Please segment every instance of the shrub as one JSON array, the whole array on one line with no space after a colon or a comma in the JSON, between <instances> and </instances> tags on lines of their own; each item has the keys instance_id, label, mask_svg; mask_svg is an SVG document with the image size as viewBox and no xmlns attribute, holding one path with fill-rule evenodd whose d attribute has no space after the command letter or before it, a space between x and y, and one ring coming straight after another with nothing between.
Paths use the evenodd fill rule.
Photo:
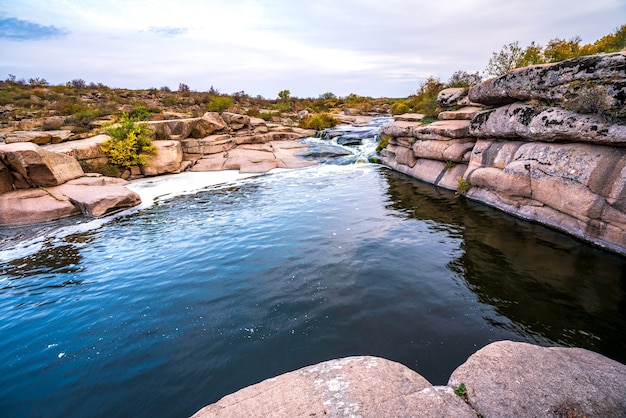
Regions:
<instances>
[{"instance_id":1,"label":"shrub","mask_svg":"<svg viewBox=\"0 0 626 418\"><path fill-rule=\"evenodd\" d=\"M175 106L181 103L181 102L177 97L173 96L167 96L162 99L161 100L164 106L169 106L167 107Z\"/></svg>"},{"instance_id":2,"label":"shrub","mask_svg":"<svg viewBox=\"0 0 626 418\"><path fill-rule=\"evenodd\" d=\"M376 148L376 152L379 153L385 148L386 148L389 143L391 136L386 135L382 135L379 140L378 144Z\"/></svg>"},{"instance_id":3,"label":"shrub","mask_svg":"<svg viewBox=\"0 0 626 418\"><path fill-rule=\"evenodd\" d=\"M461 87L469 87L479 83L483 80L478 71L474 73L469 73L465 71L460 70L455 72L454 72L446 85L446 88Z\"/></svg>"},{"instance_id":4,"label":"shrub","mask_svg":"<svg viewBox=\"0 0 626 418\"><path fill-rule=\"evenodd\" d=\"M605 87L597 85L591 82L586 82L576 83L576 82L572 84L573 93L572 91L566 97L563 104L564 108L573 112L584 114L596 114L601 115L606 113L610 107L608 101L609 94Z\"/></svg>"},{"instance_id":5,"label":"shrub","mask_svg":"<svg viewBox=\"0 0 626 418\"><path fill-rule=\"evenodd\" d=\"M77 127L72 131L75 133L81 133L88 132L91 128L90 124L97 119L98 113L93 109L84 109L73 114L70 118L70 123Z\"/></svg>"},{"instance_id":6,"label":"shrub","mask_svg":"<svg viewBox=\"0 0 626 418\"><path fill-rule=\"evenodd\" d=\"M147 120L154 113L160 113L163 111L159 108L155 108L153 107L149 108L143 104L139 104L132 107L134 108L129 112L129 116L131 119L142 120Z\"/></svg>"},{"instance_id":7,"label":"shrub","mask_svg":"<svg viewBox=\"0 0 626 418\"><path fill-rule=\"evenodd\" d=\"M300 121L299 126L303 128L308 129L320 130L333 127L339 124L341 121L336 118L329 113L320 113L312 116L308 116L304 118Z\"/></svg>"},{"instance_id":8,"label":"shrub","mask_svg":"<svg viewBox=\"0 0 626 418\"><path fill-rule=\"evenodd\" d=\"M410 109L407 103L401 101L393 104L391 110L393 115L398 115L407 113L411 110Z\"/></svg>"},{"instance_id":9,"label":"shrub","mask_svg":"<svg viewBox=\"0 0 626 418\"><path fill-rule=\"evenodd\" d=\"M464 195L470 188L471 187L469 183L464 179L462 177L458 177L457 180L458 185L457 190L455 194L458 196L460 195Z\"/></svg>"},{"instance_id":10,"label":"shrub","mask_svg":"<svg viewBox=\"0 0 626 418\"><path fill-rule=\"evenodd\" d=\"M93 165L83 160L78 162L85 173L98 173L108 177L120 177L120 171L118 167L109 163L101 164L95 164Z\"/></svg>"},{"instance_id":11,"label":"shrub","mask_svg":"<svg viewBox=\"0 0 626 418\"><path fill-rule=\"evenodd\" d=\"M209 102L208 110L212 112L223 112L232 106L233 106L234 102L232 98L228 96L212 96Z\"/></svg>"},{"instance_id":12,"label":"shrub","mask_svg":"<svg viewBox=\"0 0 626 418\"><path fill-rule=\"evenodd\" d=\"M261 114L259 110L255 108L251 108L247 110L246 114L251 117L254 117L259 118Z\"/></svg>"},{"instance_id":13,"label":"shrub","mask_svg":"<svg viewBox=\"0 0 626 418\"><path fill-rule=\"evenodd\" d=\"M118 123L107 128L106 131L111 137L101 145L101 149L109 159L110 163L127 168L137 165L144 166L146 163L147 155L156 153L156 147L152 144L150 131L145 123L138 123L138 120L130 118L128 114L124 114Z\"/></svg>"},{"instance_id":14,"label":"shrub","mask_svg":"<svg viewBox=\"0 0 626 418\"><path fill-rule=\"evenodd\" d=\"M413 109L415 111L423 114L429 118L437 118L438 114L440 110L437 106L436 102L438 94L444 87L443 83L438 78L430 76L422 83L421 83L415 95L410 98L409 104Z\"/></svg>"}]
</instances>

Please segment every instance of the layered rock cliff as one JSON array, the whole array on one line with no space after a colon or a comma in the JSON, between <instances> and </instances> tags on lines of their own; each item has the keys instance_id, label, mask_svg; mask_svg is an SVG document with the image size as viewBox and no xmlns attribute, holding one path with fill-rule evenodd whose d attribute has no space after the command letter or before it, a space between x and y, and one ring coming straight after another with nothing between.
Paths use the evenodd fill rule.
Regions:
<instances>
[{"instance_id":1,"label":"layered rock cliff","mask_svg":"<svg viewBox=\"0 0 626 418\"><path fill-rule=\"evenodd\" d=\"M429 125L397 121L383 128L383 134L390 136L389 145L381 153L383 163L394 169L444 188L456 190L468 197L525 219L545 224L611 250L626 254L626 107L626 52L573 59L554 64L538 65L515 70L501 77L489 80L471 88L465 100L484 109L473 107L440 113L438 122ZM457 106L463 96L457 90L441 92L440 105Z\"/></svg>"}]
</instances>

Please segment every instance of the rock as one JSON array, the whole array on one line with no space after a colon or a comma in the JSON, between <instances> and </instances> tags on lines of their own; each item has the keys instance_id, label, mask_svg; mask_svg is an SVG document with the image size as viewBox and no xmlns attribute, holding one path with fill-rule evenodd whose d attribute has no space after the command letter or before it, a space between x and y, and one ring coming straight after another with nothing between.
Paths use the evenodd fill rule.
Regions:
<instances>
[{"instance_id":1,"label":"rock","mask_svg":"<svg viewBox=\"0 0 626 418\"><path fill-rule=\"evenodd\" d=\"M81 214L80 210L65 196L54 196L45 189L29 189L27 190L11 191L7 193L0 194L0 227L16 226L47 222L58 220Z\"/></svg>"},{"instance_id":2,"label":"rock","mask_svg":"<svg viewBox=\"0 0 626 418\"><path fill-rule=\"evenodd\" d=\"M569 142L593 143L620 146L626 146L626 125L608 124L602 117L578 114L561 108L531 105L518 102L509 105L481 112L472 119L470 127L470 134L479 138L500 138L523 139L529 141L536 141L553 142L558 141Z\"/></svg>"},{"instance_id":3,"label":"rock","mask_svg":"<svg viewBox=\"0 0 626 418\"><path fill-rule=\"evenodd\" d=\"M142 174L146 176L152 176L161 174L178 172L183 158L183 153L180 141L153 141L152 144L155 145L157 152L149 157L146 162L146 165L140 167Z\"/></svg>"},{"instance_id":4,"label":"rock","mask_svg":"<svg viewBox=\"0 0 626 418\"><path fill-rule=\"evenodd\" d=\"M0 159L0 194L13 190L14 179L8 167Z\"/></svg>"},{"instance_id":5,"label":"rock","mask_svg":"<svg viewBox=\"0 0 626 418\"><path fill-rule=\"evenodd\" d=\"M263 173L275 168L278 166L273 153L271 152L257 150L251 149L237 148L228 152L227 158L222 167L225 170L238 170L242 173Z\"/></svg>"},{"instance_id":6,"label":"rock","mask_svg":"<svg viewBox=\"0 0 626 418\"><path fill-rule=\"evenodd\" d=\"M456 164L423 158L417 159L413 166L405 164L399 162L395 153L387 147L381 154L381 160L383 164L395 170L418 179L449 190L458 190L458 179L463 176L467 168L467 164Z\"/></svg>"},{"instance_id":7,"label":"rock","mask_svg":"<svg viewBox=\"0 0 626 418\"><path fill-rule=\"evenodd\" d=\"M0 160L13 172L15 176L19 175L22 179L32 187L41 187L56 186L74 178L81 177L84 173L77 160L64 154L47 151L35 144L28 142L0 145Z\"/></svg>"},{"instance_id":8,"label":"rock","mask_svg":"<svg viewBox=\"0 0 626 418\"><path fill-rule=\"evenodd\" d=\"M400 121L395 121L385 125L381 129L381 134L390 136L395 137L411 137L416 136L416 132L419 127L423 126L422 122Z\"/></svg>"},{"instance_id":9,"label":"rock","mask_svg":"<svg viewBox=\"0 0 626 418\"><path fill-rule=\"evenodd\" d=\"M338 145L349 146L356 146L361 145L362 141L362 139L358 137L349 136L345 135L347 136L342 136L338 137L336 141Z\"/></svg>"},{"instance_id":10,"label":"rock","mask_svg":"<svg viewBox=\"0 0 626 418\"><path fill-rule=\"evenodd\" d=\"M250 117L250 127L254 133L267 133L269 130L264 119L258 118Z\"/></svg>"},{"instance_id":11,"label":"rock","mask_svg":"<svg viewBox=\"0 0 626 418\"><path fill-rule=\"evenodd\" d=\"M101 145L110 138L108 135L102 134L95 136L78 140L74 140L59 144L48 145L43 147L45 150L65 154L80 161L87 160L91 160L101 158L107 158L101 149Z\"/></svg>"},{"instance_id":12,"label":"rock","mask_svg":"<svg viewBox=\"0 0 626 418\"><path fill-rule=\"evenodd\" d=\"M67 118L64 116L49 116L51 117L46 117L42 119L42 129L46 131L51 130L56 130L60 129L63 125L65 125Z\"/></svg>"},{"instance_id":13,"label":"rock","mask_svg":"<svg viewBox=\"0 0 626 418\"><path fill-rule=\"evenodd\" d=\"M191 133L194 129L200 118L189 118L185 119L179 119L156 121L151 121L147 123L149 128L155 132L156 138L161 139L181 140L189 137Z\"/></svg>"},{"instance_id":14,"label":"rock","mask_svg":"<svg viewBox=\"0 0 626 418\"><path fill-rule=\"evenodd\" d=\"M379 417L408 416L450 416L475 417L472 410L459 398L450 394L449 390L432 388L429 382L421 376L401 364L379 358L364 356L333 360L307 367L269 379L225 397L217 402L202 409L192 416L196 418L221 417L301 417L346 416Z\"/></svg>"},{"instance_id":15,"label":"rock","mask_svg":"<svg viewBox=\"0 0 626 418\"><path fill-rule=\"evenodd\" d=\"M238 130L250 125L250 116L234 113L226 112L222 112L220 115L233 130Z\"/></svg>"},{"instance_id":16,"label":"rock","mask_svg":"<svg viewBox=\"0 0 626 418\"><path fill-rule=\"evenodd\" d=\"M286 141L273 141L270 143L273 150L274 156L277 162L277 168L299 168L311 166L317 164L315 161L308 161L301 158L296 155L299 152L308 149L309 145L303 144L297 141L288 140Z\"/></svg>"},{"instance_id":17,"label":"rock","mask_svg":"<svg viewBox=\"0 0 626 418\"><path fill-rule=\"evenodd\" d=\"M229 127L220 114L216 112L206 112L196 123L192 130L191 135L194 138L203 138L213 134L216 132L223 131Z\"/></svg>"},{"instance_id":18,"label":"rock","mask_svg":"<svg viewBox=\"0 0 626 418\"><path fill-rule=\"evenodd\" d=\"M399 146L387 145L388 152L395 154L395 159L398 164L405 165L409 167L414 167L417 161L417 159L412 149L407 147Z\"/></svg>"},{"instance_id":19,"label":"rock","mask_svg":"<svg viewBox=\"0 0 626 418\"><path fill-rule=\"evenodd\" d=\"M592 111L620 119L626 119L626 52L611 53L579 57L551 64L535 65L514 70L500 77L488 80L472 87L468 93L471 101L488 105L499 106L519 101L538 100L546 102L585 107L593 102L597 108Z\"/></svg>"},{"instance_id":20,"label":"rock","mask_svg":"<svg viewBox=\"0 0 626 418\"><path fill-rule=\"evenodd\" d=\"M413 132L416 137L423 139L446 140L452 138L466 138L469 134L470 120L446 120L444 121L438 121L415 128Z\"/></svg>"},{"instance_id":21,"label":"rock","mask_svg":"<svg viewBox=\"0 0 626 418\"><path fill-rule=\"evenodd\" d=\"M418 140L413 144L412 149L415 157L454 162L469 162L470 156L476 140L469 138L463 138L461 139L454 139L445 141L431 140Z\"/></svg>"},{"instance_id":22,"label":"rock","mask_svg":"<svg viewBox=\"0 0 626 418\"><path fill-rule=\"evenodd\" d=\"M203 157L197 160L195 164L190 168L190 171L198 172L213 171L218 171L222 170L228 156L228 153L221 153L219 154L211 154Z\"/></svg>"},{"instance_id":23,"label":"rock","mask_svg":"<svg viewBox=\"0 0 626 418\"><path fill-rule=\"evenodd\" d=\"M30 142L34 143L38 145L43 145L51 143L59 143L67 140L72 136L72 132L69 130L54 130L52 131L16 131L8 133L5 138L5 143Z\"/></svg>"},{"instance_id":24,"label":"rock","mask_svg":"<svg viewBox=\"0 0 626 418\"><path fill-rule=\"evenodd\" d=\"M128 183L122 179L103 177L97 177L89 178L85 177L78 179L69 181L62 185L48 189L50 193L60 199L67 198L78 208L83 215L94 217L99 217L118 210L136 206L142 202L138 194L123 186Z\"/></svg>"},{"instance_id":25,"label":"rock","mask_svg":"<svg viewBox=\"0 0 626 418\"><path fill-rule=\"evenodd\" d=\"M436 101L437 106L444 108L450 108L456 106L461 99L467 96L468 92L468 88L448 88L441 90L438 94Z\"/></svg>"},{"instance_id":26,"label":"rock","mask_svg":"<svg viewBox=\"0 0 626 418\"><path fill-rule=\"evenodd\" d=\"M395 121L400 121L417 122L421 121L425 116L424 114L414 113L408 113L404 114L398 115L393 116Z\"/></svg>"},{"instance_id":27,"label":"rock","mask_svg":"<svg viewBox=\"0 0 626 418\"><path fill-rule=\"evenodd\" d=\"M186 154L197 154L204 155L227 152L236 145L233 141L231 136L227 134L215 134L217 135L212 135L199 139L188 138L184 140L180 141L183 153Z\"/></svg>"},{"instance_id":28,"label":"rock","mask_svg":"<svg viewBox=\"0 0 626 418\"><path fill-rule=\"evenodd\" d=\"M481 416L488 417L519 416L538 417L560 416L575 417L622 417L626 410L626 397L623 392L626 385L626 366L593 352L578 348L544 348L525 343L517 343L509 341L500 341L486 346L474 354L452 373L448 385L455 386L463 382L467 389L468 402Z\"/></svg>"},{"instance_id":29,"label":"rock","mask_svg":"<svg viewBox=\"0 0 626 418\"><path fill-rule=\"evenodd\" d=\"M468 170L464 175L471 187L466 196L523 218L551 226L612 250L626 253L626 153L626 149L586 144L574 144L527 143L509 141L479 140L473 149Z\"/></svg>"},{"instance_id":30,"label":"rock","mask_svg":"<svg viewBox=\"0 0 626 418\"><path fill-rule=\"evenodd\" d=\"M296 155L303 158L312 159L319 159L324 160L326 159L339 157L353 154L349 151L342 147L328 144L316 144L305 150L298 152Z\"/></svg>"},{"instance_id":31,"label":"rock","mask_svg":"<svg viewBox=\"0 0 626 418\"><path fill-rule=\"evenodd\" d=\"M472 106L467 106L460 109L453 111L446 111L439 113L438 118L440 120L471 120L481 109L480 107Z\"/></svg>"}]
</instances>

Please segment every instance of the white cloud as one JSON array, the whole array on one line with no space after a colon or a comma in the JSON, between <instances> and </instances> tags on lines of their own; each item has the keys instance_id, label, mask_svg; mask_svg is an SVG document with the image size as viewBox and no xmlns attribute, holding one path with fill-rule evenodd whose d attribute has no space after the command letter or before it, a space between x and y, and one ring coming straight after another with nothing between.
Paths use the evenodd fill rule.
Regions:
<instances>
[{"instance_id":1,"label":"white cloud","mask_svg":"<svg viewBox=\"0 0 626 418\"><path fill-rule=\"evenodd\" d=\"M299 2L284 0L229 1L99 0L0 0L4 18L16 18L44 27L64 28L67 34L63 38L31 41L0 40L3 57L0 70L21 77L42 77L55 84L78 78L119 87L141 88L167 86L176 87L181 81L200 91L212 85L224 92L244 91L273 98L278 91L287 88L296 96L316 96L329 90L341 96L350 93L375 96L405 96L414 92L420 80L433 74L445 80L456 70L478 71L484 68L492 52L517 39L523 46L533 41L544 44L554 37L569 38L579 34L585 42L591 42L626 22L626 4L621 0L508 0L450 0L446 2L421 2L406 0L358 0Z\"/></svg>"}]
</instances>

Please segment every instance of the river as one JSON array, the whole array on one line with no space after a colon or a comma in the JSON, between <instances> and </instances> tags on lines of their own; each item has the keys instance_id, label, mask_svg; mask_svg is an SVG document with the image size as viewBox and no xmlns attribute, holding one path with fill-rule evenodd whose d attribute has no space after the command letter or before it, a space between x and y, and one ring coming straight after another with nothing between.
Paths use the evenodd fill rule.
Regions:
<instances>
[{"instance_id":1,"label":"river","mask_svg":"<svg viewBox=\"0 0 626 418\"><path fill-rule=\"evenodd\" d=\"M272 376L332 358L355 355L378 355L404 364L436 384L445 384L451 372L476 350L493 341L506 339L540 344L584 347L626 363L626 260L555 231L520 220L368 162L358 148L354 158L295 170L278 170L261 176L244 176L234 173L186 173L137 181L133 185L145 201L140 207L98 220L74 219L35 227L0 229L0 416L25 417L185 416L229 393Z\"/></svg>"}]
</instances>

